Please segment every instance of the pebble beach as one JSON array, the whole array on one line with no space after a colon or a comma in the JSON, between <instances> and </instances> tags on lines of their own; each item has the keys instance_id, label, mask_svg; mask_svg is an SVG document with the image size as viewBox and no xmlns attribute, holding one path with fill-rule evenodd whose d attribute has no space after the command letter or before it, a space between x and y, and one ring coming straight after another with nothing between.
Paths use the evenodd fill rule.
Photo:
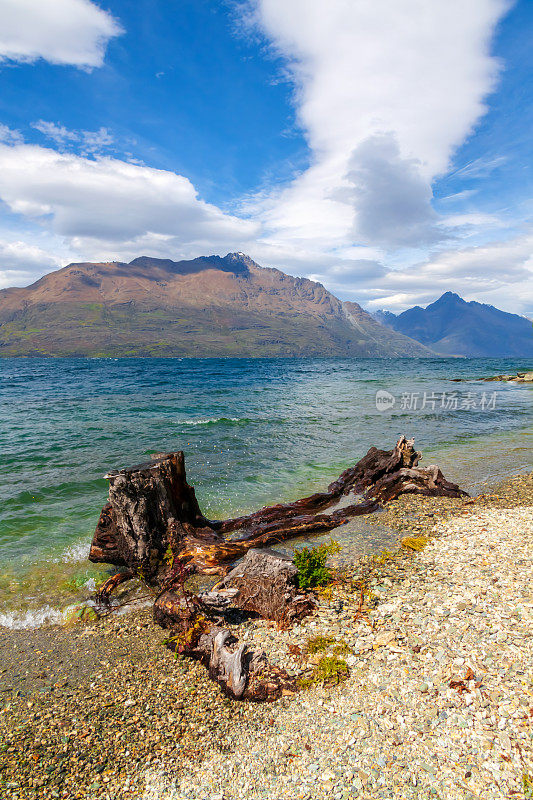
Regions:
<instances>
[{"instance_id":1,"label":"pebble beach","mask_svg":"<svg viewBox=\"0 0 533 800\"><path fill-rule=\"evenodd\" d=\"M255 618L242 623L235 632L249 644L264 647L272 662L310 678L309 687L269 705L237 703L224 698L200 665L176 658L162 644L165 632L153 626L149 610L66 627L1 633L0 789L6 800L37 798L141 798L145 800L228 800L250 798L314 800L320 798L463 798L470 799L533 798L533 590L531 586L533 530L533 474L512 478L470 500L403 496L367 522L387 526L398 535L398 548L344 567L331 587L318 595L318 611L287 631ZM342 659L348 673L326 684L311 680L322 657ZM310 646L320 640L320 653Z\"/></svg>"}]
</instances>

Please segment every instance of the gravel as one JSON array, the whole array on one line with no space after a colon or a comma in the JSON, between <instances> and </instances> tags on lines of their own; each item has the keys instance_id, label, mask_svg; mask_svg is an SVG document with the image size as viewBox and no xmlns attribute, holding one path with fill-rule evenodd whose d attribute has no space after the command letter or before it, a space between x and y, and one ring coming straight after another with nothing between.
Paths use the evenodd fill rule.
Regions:
<instances>
[{"instance_id":1,"label":"gravel","mask_svg":"<svg viewBox=\"0 0 533 800\"><path fill-rule=\"evenodd\" d=\"M238 632L247 642L265 647L271 660L296 673L312 670L320 656L306 656L306 640L319 635L333 638L325 653L341 652L350 669L349 678L335 686L317 685L269 705L235 703L224 698L200 665L174 659L161 643L165 633L153 627L146 612L73 629L1 635L0 648L10 658L0 722L1 794L7 800L27 798L142 798L148 800L318 799L379 798L501 799L527 797L533 782L531 724L533 720L533 589L531 585L533 530L533 477L524 475L473 501L402 497L380 516L402 536L424 534L430 541L420 553L406 549L356 563L329 591L321 594L318 612L287 632L259 619L240 624ZM63 656L63 672L42 679L43 662L59 660ZM21 674L17 682L12 674L18 657ZM361 583L366 587L361 605Z\"/></svg>"}]
</instances>

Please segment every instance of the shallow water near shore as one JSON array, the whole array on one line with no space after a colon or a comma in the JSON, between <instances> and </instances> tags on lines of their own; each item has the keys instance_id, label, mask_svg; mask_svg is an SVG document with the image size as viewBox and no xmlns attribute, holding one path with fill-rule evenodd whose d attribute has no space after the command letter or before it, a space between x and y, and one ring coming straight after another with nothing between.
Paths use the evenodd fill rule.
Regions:
<instances>
[{"instance_id":1,"label":"shallow water near shore","mask_svg":"<svg viewBox=\"0 0 533 800\"><path fill-rule=\"evenodd\" d=\"M190 482L195 485L202 509L213 518L230 516L321 489L373 445L390 449L400 433L415 437L425 464L438 463L447 477L475 494L485 483L532 469L533 386L482 382L481 377L531 368L531 364L509 359L286 359L1 359L0 446L2 465L0 496L0 627L23 627L62 621L62 609L83 601L106 571L86 561L89 542L108 488L102 474L109 470L144 460L155 451L184 449ZM372 552L392 545L392 532L359 519L335 532L335 538L352 552ZM376 391L389 392L388 409L376 408Z\"/></svg>"}]
</instances>

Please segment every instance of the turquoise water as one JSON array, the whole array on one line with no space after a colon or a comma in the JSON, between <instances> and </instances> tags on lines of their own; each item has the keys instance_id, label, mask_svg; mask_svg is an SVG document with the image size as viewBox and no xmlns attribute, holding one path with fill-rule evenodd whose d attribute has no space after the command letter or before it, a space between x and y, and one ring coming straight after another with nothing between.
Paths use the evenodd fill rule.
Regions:
<instances>
[{"instance_id":1,"label":"turquoise water","mask_svg":"<svg viewBox=\"0 0 533 800\"><path fill-rule=\"evenodd\" d=\"M184 449L189 476L207 516L230 516L321 488L374 444L389 449L401 433L415 437L425 463L440 462L449 478L475 489L483 481L532 468L531 425L533 418L533 390L532 386L480 382L480 377L533 367L523 361L495 359L102 359L0 359L0 449L2 465L0 495L0 623L13 624L12 610L25 613L28 624L39 608L55 608L97 573L85 560L90 538L107 492L104 472L143 460L154 451ZM384 412L376 409L375 394L383 388L397 399L394 407ZM442 393L457 392L457 409L442 407ZM456 376L471 379L466 383L451 383ZM426 391L426 408L420 408Z\"/></svg>"}]
</instances>

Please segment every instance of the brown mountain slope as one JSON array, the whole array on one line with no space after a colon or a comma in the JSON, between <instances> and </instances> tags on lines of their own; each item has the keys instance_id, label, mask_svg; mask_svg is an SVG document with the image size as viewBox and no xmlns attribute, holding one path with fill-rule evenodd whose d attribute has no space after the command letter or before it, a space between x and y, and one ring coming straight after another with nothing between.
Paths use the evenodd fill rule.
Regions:
<instances>
[{"instance_id":1,"label":"brown mountain slope","mask_svg":"<svg viewBox=\"0 0 533 800\"><path fill-rule=\"evenodd\" d=\"M315 356L430 356L430 351L407 337L381 326L355 303L342 303L321 285L307 279L295 278L275 269L262 268L242 253L231 253L225 257L213 256L178 262L141 257L128 264L120 262L73 264L48 274L29 287L0 290L0 355L227 356Z\"/></svg>"}]
</instances>

